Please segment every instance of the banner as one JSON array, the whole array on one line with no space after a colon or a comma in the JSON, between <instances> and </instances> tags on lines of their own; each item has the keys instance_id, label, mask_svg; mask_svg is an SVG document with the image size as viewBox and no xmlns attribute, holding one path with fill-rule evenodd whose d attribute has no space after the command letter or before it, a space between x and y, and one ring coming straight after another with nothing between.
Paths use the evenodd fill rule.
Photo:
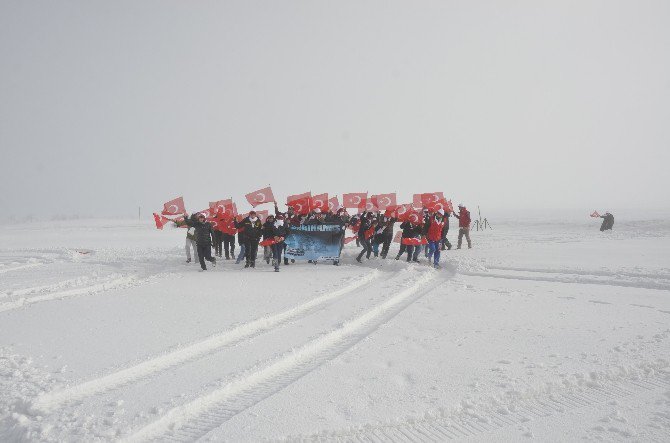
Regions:
<instances>
[{"instance_id":1,"label":"banner","mask_svg":"<svg viewBox=\"0 0 670 443\"><path fill-rule=\"evenodd\" d=\"M337 224L306 224L299 226L292 226L289 235L285 238L286 247L285 256L290 259L301 260L316 260L320 261L325 260L339 260L344 232L344 226Z\"/></svg>"}]
</instances>

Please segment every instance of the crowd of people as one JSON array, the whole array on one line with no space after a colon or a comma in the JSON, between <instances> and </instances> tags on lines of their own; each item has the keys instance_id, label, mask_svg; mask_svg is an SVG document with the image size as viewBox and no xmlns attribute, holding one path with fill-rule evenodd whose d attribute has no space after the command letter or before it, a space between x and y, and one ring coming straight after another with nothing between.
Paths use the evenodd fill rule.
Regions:
<instances>
[{"instance_id":1,"label":"crowd of people","mask_svg":"<svg viewBox=\"0 0 670 443\"><path fill-rule=\"evenodd\" d=\"M350 215L345 207L333 212L315 209L308 214L297 214L291 205L285 212L280 211L275 202L275 214L269 214L263 222L253 210L241 220L233 219L234 233L227 233L214 229L203 213L185 214L183 220L175 221L176 226L186 225L187 229L185 249L188 263L199 262L202 271L207 270L206 261L216 267L216 257L235 260L237 265L245 260L244 268L255 268L259 247L263 245L263 258L278 273L286 247L285 239L290 233L291 227L313 224L339 224L355 233L356 245L362 248L356 259L359 263L374 256L386 259L393 239L396 223L400 223L400 248L394 260L400 260L405 254L407 262L418 262L422 251L430 264L436 268L440 268L441 251L453 249L448 237L451 215L458 219L459 227L457 249L461 248L464 236L469 248L473 248L469 233L471 221L470 214L465 205L459 204L457 213L446 212L441 209L434 212L424 208L420 216L400 222L397 218L378 212L363 212L359 214ZM296 262L283 257L283 265ZM340 250L346 241L343 235ZM236 237L239 248L236 256Z\"/></svg>"}]
</instances>

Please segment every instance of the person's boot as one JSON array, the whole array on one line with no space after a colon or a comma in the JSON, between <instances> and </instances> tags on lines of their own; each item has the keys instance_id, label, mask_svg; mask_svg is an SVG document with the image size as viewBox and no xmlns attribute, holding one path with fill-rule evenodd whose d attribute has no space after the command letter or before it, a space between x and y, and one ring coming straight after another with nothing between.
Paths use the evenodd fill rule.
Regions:
<instances>
[{"instance_id":1,"label":"person's boot","mask_svg":"<svg viewBox=\"0 0 670 443\"><path fill-rule=\"evenodd\" d=\"M191 263L191 259L190 258L186 260L186 263Z\"/></svg>"},{"instance_id":2,"label":"person's boot","mask_svg":"<svg viewBox=\"0 0 670 443\"><path fill-rule=\"evenodd\" d=\"M399 260L400 258L400 254L398 254L395 258L395 260Z\"/></svg>"},{"instance_id":3,"label":"person's boot","mask_svg":"<svg viewBox=\"0 0 670 443\"><path fill-rule=\"evenodd\" d=\"M216 258L213 257L211 261L213 267L217 266L216 265Z\"/></svg>"},{"instance_id":4,"label":"person's boot","mask_svg":"<svg viewBox=\"0 0 670 443\"><path fill-rule=\"evenodd\" d=\"M251 263L250 267L253 268L255 268L255 260L252 260Z\"/></svg>"},{"instance_id":5,"label":"person's boot","mask_svg":"<svg viewBox=\"0 0 670 443\"><path fill-rule=\"evenodd\" d=\"M245 263L245 264L244 268L248 268L250 267L250 263L248 259Z\"/></svg>"},{"instance_id":6,"label":"person's boot","mask_svg":"<svg viewBox=\"0 0 670 443\"><path fill-rule=\"evenodd\" d=\"M284 265L289 265L289 260L288 258L284 258Z\"/></svg>"}]
</instances>

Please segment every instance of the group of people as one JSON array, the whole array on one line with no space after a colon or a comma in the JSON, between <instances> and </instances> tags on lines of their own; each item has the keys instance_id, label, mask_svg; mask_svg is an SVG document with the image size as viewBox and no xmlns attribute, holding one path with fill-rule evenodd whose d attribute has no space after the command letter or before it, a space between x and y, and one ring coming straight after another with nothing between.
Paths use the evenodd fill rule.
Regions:
<instances>
[{"instance_id":1,"label":"group of people","mask_svg":"<svg viewBox=\"0 0 670 443\"><path fill-rule=\"evenodd\" d=\"M360 264L364 256L369 260L372 255L386 259L393 239L395 224L400 220L380 212L364 212L351 216L344 207L332 212L315 209L308 214L297 214L292 206L282 213L275 202L275 214L268 215L265 221L261 221L256 212L252 211L242 220L233 219L234 233L227 233L214 229L203 213L185 214L183 220L175 221L177 226L185 225L187 229L185 249L188 263L192 261L191 250L193 250L193 259L201 265L201 271L207 270L206 261L216 267L216 257L236 260L237 265L244 259L246 268L255 268L260 243L264 243L263 259L278 272L286 246L285 240L292 226L326 223L339 224L344 228L350 228L356 235L356 244L362 248L356 259ZM420 216L400 223L401 235L400 250L394 259L399 260L406 253L408 262L418 262L421 249L435 268L439 268L441 251L453 248L447 237L451 213L443 210L432 212L424 208ZM469 233L471 220L469 211L461 203L458 214L452 213L459 221L459 230L457 248L461 248L463 237L467 240L468 248L473 248ZM239 252L235 255L235 236L240 247ZM283 256L283 265L289 265L289 259ZM344 235L340 248L344 246Z\"/></svg>"}]
</instances>

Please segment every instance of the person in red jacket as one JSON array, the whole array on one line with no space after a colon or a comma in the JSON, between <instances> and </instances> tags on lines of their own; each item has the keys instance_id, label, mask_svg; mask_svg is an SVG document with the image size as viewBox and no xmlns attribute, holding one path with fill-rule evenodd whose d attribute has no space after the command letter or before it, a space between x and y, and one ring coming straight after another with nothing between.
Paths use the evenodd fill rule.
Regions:
<instances>
[{"instance_id":1,"label":"person in red jacket","mask_svg":"<svg viewBox=\"0 0 670 443\"><path fill-rule=\"evenodd\" d=\"M454 213L454 216L459 219L459 231L457 249L461 249L462 241L463 236L465 236L468 244L468 248L472 248L471 240L469 234L470 226L471 222L470 213L462 203L458 205L459 210L459 214Z\"/></svg>"},{"instance_id":2,"label":"person in red jacket","mask_svg":"<svg viewBox=\"0 0 670 443\"><path fill-rule=\"evenodd\" d=\"M444 218L444 211L440 209L437 213L427 218L426 227L426 234L428 242L428 246L429 250L428 255L429 264L432 256L433 261L433 265L436 269L440 268L439 262L440 258L440 247L442 239L442 234L445 223Z\"/></svg>"}]
</instances>

